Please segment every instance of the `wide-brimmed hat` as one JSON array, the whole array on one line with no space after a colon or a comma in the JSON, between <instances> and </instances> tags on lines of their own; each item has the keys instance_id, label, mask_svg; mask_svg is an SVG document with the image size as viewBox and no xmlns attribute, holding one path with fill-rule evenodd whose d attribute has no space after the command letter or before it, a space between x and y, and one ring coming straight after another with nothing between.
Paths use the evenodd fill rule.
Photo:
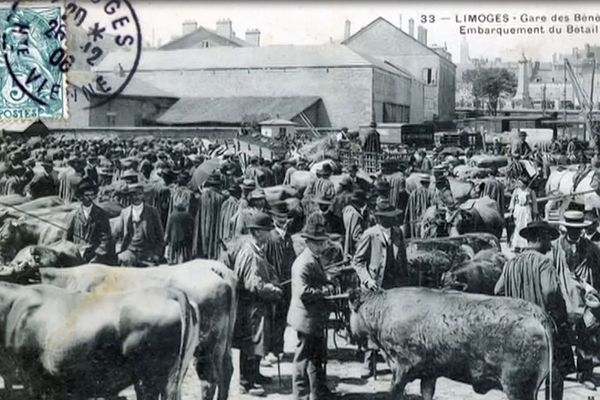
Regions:
<instances>
[{"instance_id":1,"label":"wide-brimmed hat","mask_svg":"<svg viewBox=\"0 0 600 400\"><path fill-rule=\"evenodd\" d=\"M136 183L131 183L127 185L127 192L130 193L135 192L141 190L143 191L144 190L144 186L142 182L134 182Z\"/></svg>"},{"instance_id":2,"label":"wide-brimmed hat","mask_svg":"<svg viewBox=\"0 0 600 400\"><path fill-rule=\"evenodd\" d=\"M290 211L287 202L283 201L279 201L272 205L272 207L270 211L273 216L277 218L288 218L290 213Z\"/></svg>"},{"instance_id":3,"label":"wide-brimmed hat","mask_svg":"<svg viewBox=\"0 0 600 400\"><path fill-rule=\"evenodd\" d=\"M93 191L97 193L99 188L98 187L97 183L90 179L83 179L78 183L77 188L77 190L79 194L81 194L87 191Z\"/></svg>"},{"instance_id":4,"label":"wide-brimmed hat","mask_svg":"<svg viewBox=\"0 0 600 400\"><path fill-rule=\"evenodd\" d=\"M361 189L357 189L352 192L352 194L350 200L354 202L366 202L367 200L367 196L365 191Z\"/></svg>"},{"instance_id":5,"label":"wide-brimmed hat","mask_svg":"<svg viewBox=\"0 0 600 400\"><path fill-rule=\"evenodd\" d=\"M221 177L220 173L216 172L213 172L208 178L206 182L205 181L205 186L217 186L221 184Z\"/></svg>"},{"instance_id":6,"label":"wide-brimmed hat","mask_svg":"<svg viewBox=\"0 0 600 400\"><path fill-rule=\"evenodd\" d=\"M397 217L402 214L402 211L392 206L389 202L389 200L385 199L377 202L376 207L374 214L376 216L393 218Z\"/></svg>"},{"instance_id":7,"label":"wide-brimmed hat","mask_svg":"<svg viewBox=\"0 0 600 400\"><path fill-rule=\"evenodd\" d=\"M121 174L120 179L129 183L137 183L139 179L139 175L136 171L132 169L127 169L129 170L126 170Z\"/></svg>"},{"instance_id":8,"label":"wide-brimmed hat","mask_svg":"<svg viewBox=\"0 0 600 400\"><path fill-rule=\"evenodd\" d=\"M521 137L526 137L528 136L527 132L520 130L518 134L520 138Z\"/></svg>"},{"instance_id":9,"label":"wide-brimmed hat","mask_svg":"<svg viewBox=\"0 0 600 400\"><path fill-rule=\"evenodd\" d=\"M253 215L249 217L248 221L246 224L246 228L251 229L269 230L273 229L273 222L271 217L267 214L263 212L258 213Z\"/></svg>"},{"instance_id":10,"label":"wide-brimmed hat","mask_svg":"<svg viewBox=\"0 0 600 400\"><path fill-rule=\"evenodd\" d=\"M252 179L244 179L240 186L241 186L242 189L247 190L254 190L256 187L256 181Z\"/></svg>"},{"instance_id":11,"label":"wide-brimmed hat","mask_svg":"<svg viewBox=\"0 0 600 400\"><path fill-rule=\"evenodd\" d=\"M444 166L438 165L439 166L435 166L432 171L433 175L436 177L444 176L446 174L447 170Z\"/></svg>"},{"instance_id":12,"label":"wide-brimmed hat","mask_svg":"<svg viewBox=\"0 0 600 400\"><path fill-rule=\"evenodd\" d=\"M316 241L325 241L329 239L326 229L325 225L319 221L308 220L301 233L301 237L305 239Z\"/></svg>"},{"instance_id":13,"label":"wide-brimmed hat","mask_svg":"<svg viewBox=\"0 0 600 400\"><path fill-rule=\"evenodd\" d=\"M529 241L540 239L544 239L552 241L557 239L560 235L559 230L547 222L545 221L533 221L519 231L519 235Z\"/></svg>"},{"instance_id":14,"label":"wide-brimmed hat","mask_svg":"<svg viewBox=\"0 0 600 400\"><path fill-rule=\"evenodd\" d=\"M431 176L428 174L422 173L419 178L420 182L426 183L430 183L431 181Z\"/></svg>"},{"instance_id":15,"label":"wide-brimmed hat","mask_svg":"<svg viewBox=\"0 0 600 400\"><path fill-rule=\"evenodd\" d=\"M260 188L259 188L251 191L248 195L247 199L249 200L266 199L266 196L264 190Z\"/></svg>"},{"instance_id":16,"label":"wide-brimmed hat","mask_svg":"<svg viewBox=\"0 0 600 400\"><path fill-rule=\"evenodd\" d=\"M585 219L585 216L583 212L575 210L569 210L564 212L562 220L558 223L566 227L583 228L590 226L592 222Z\"/></svg>"}]
</instances>

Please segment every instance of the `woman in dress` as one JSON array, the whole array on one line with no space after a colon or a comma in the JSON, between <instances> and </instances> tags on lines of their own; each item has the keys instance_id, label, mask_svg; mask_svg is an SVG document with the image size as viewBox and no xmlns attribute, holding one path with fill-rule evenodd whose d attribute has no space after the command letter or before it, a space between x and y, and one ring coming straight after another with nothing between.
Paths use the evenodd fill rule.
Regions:
<instances>
[{"instance_id":1,"label":"woman in dress","mask_svg":"<svg viewBox=\"0 0 600 400\"><path fill-rule=\"evenodd\" d=\"M523 228L527 226L529 222L537 219L538 213L536 196L534 191L528 187L528 178L522 174L518 181L517 186L514 190L511 199L509 208L514 220L514 233L511 242L511 246L513 251L517 252L521 249L527 246L527 240L519 235L519 231Z\"/></svg>"}]
</instances>

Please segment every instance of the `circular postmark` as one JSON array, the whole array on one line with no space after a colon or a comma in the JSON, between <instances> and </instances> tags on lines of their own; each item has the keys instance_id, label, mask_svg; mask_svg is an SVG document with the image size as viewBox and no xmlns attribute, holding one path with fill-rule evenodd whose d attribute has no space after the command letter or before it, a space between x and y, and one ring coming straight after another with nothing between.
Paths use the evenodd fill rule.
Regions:
<instances>
[{"instance_id":1,"label":"circular postmark","mask_svg":"<svg viewBox=\"0 0 600 400\"><path fill-rule=\"evenodd\" d=\"M117 97L127 88L137 70L142 49L142 38L139 20L129 0L86 0L68 1L64 4L51 0L45 5L33 4L17 1L0 16L2 31L2 57L10 78L0 82L4 94L10 94L9 101L13 106L19 106L18 101L35 103L39 112L38 117L54 118L65 115L67 97L76 102L83 101L87 102L86 108L100 107ZM115 62L108 60L113 68L102 67L102 63L112 56Z\"/></svg>"}]
</instances>

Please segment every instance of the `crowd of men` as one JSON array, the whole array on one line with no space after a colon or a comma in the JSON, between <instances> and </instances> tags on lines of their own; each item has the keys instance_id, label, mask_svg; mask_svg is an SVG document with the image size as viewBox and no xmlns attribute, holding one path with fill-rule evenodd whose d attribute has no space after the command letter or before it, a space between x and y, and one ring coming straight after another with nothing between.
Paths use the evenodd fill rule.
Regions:
<instances>
[{"instance_id":1,"label":"crowd of men","mask_svg":"<svg viewBox=\"0 0 600 400\"><path fill-rule=\"evenodd\" d=\"M308 170L308 160L251 157L245 167L234 149L226 150L222 161L207 169L214 147L205 147L202 141L189 139L122 140L92 139L69 140L51 137L22 143L0 141L0 160L4 160L0 174L0 193L26 195L37 198L56 194L67 202L80 201L65 228L65 239L87 246L83 256L86 262L144 267L149 265L178 264L194 258L220 259L237 273L239 298L234 343L240 350L240 370L242 391L260 396L271 379L260 374L260 365L276 362L283 351L284 329L289 324L297 333L293 372L293 394L295 399L327 399L334 396L327 386L323 367L326 345L324 328L328 315L326 298L336 290L324 271L325 255L336 240L356 271L362 289L383 290L408 284L406 238L421 236L420 220L424 211L433 203L445 207L456 206L447 178L449 172L447 164L435 165L423 150L415 154L412 170L421 172L419 186L411 192L406 190L405 175L397 174L387 180L381 173L372 183L361 177L356 165L344 172L337 189L331 178L334 171L328 163L322 165L299 199L282 192L269 202L265 188L290 182L295 171ZM496 289L499 294L527 299L545 308L558 324L561 372L571 372L570 340L575 333L581 341L588 326L578 326L575 332L568 325L570 287L562 282L573 276L595 287L600 286L597 217L573 211L562 220L563 232L545 222L533 221L518 233L530 242L527 249L508 262ZM591 389L596 388L588 355L578 354L577 367L581 381ZM365 343L363 379L374 375L377 357L377 345ZM528 146L524 139L518 150L526 155ZM559 394L563 381L557 379L555 392Z\"/></svg>"}]
</instances>

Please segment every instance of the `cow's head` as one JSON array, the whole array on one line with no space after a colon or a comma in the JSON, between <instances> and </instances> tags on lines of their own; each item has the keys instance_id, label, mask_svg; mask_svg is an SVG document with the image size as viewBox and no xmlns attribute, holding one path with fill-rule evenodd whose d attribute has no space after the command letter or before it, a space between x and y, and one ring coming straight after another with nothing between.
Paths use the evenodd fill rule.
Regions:
<instances>
[{"instance_id":1,"label":"cow's head","mask_svg":"<svg viewBox=\"0 0 600 400\"><path fill-rule=\"evenodd\" d=\"M460 282L459 276L451 271L447 271L442 274L441 279L441 284L442 288L455 290L462 291L467 291L469 285L465 282Z\"/></svg>"},{"instance_id":2,"label":"cow's head","mask_svg":"<svg viewBox=\"0 0 600 400\"><path fill-rule=\"evenodd\" d=\"M0 247L10 246L14 244L17 240L20 234L20 226L19 222L13 219L9 219L4 223L0 229Z\"/></svg>"},{"instance_id":3,"label":"cow's head","mask_svg":"<svg viewBox=\"0 0 600 400\"><path fill-rule=\"evenodd\" d=\"M351 336L356 340L359 340L368 337L371 331L371 324L374 320L375 314L380 312L381 295L385 292L381 290L369 291L361 289L353 289L349 291L349 297L348 299L351 313L349 327Z\"/></svg>"},{"instance_id":4,"label":"cow's head","mask_svg":"<svg viewBox=\"0 0 600 400\"><path fill-rule=\"evenodd\" d=\"M58 254L52 249L42 246L35 246L27 246L19 251L13 259L10 266L24 273L28 273L33 270L38 270L41 268L45 268L60 267Z\"/></svg>"}]
</instances>

